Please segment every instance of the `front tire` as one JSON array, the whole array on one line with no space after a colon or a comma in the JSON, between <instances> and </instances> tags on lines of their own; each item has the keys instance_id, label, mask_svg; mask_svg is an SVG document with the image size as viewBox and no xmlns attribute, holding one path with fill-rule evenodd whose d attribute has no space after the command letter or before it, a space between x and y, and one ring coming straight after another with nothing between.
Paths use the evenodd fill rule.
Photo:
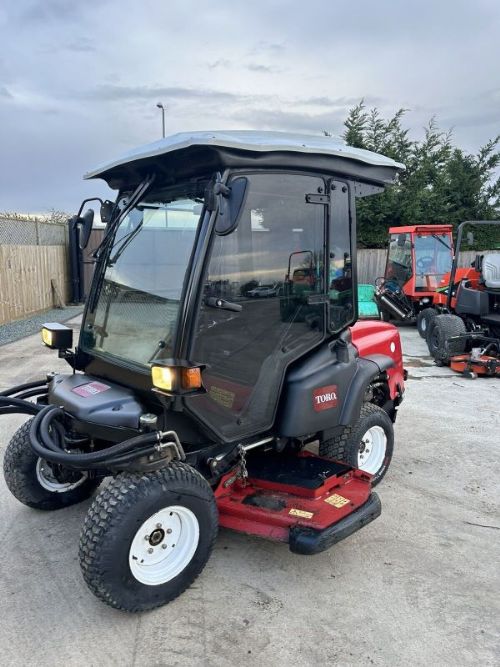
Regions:
<instances>
[{"instance_id":1,"label":"front tire","mask_svg":"<svg viewBox=\"0 0 500 667\"><path fill-rule=\"evenodd\" d=\"M160 470L144 474L123 473L112 479L95 499L86 516L80 540L80 564L85 581L92 592L105 603L115 608L131 612L145 611L168 603L187 589L202 571L211 553L218 532L218 515L214 494L205 479L196 471L185 463L175 462Z\"/></svg>"},{"instance_id":2,"label":"front tire","mask_svg":"<svg viewBox=\"0 0 500 667\"><path fill-rule=\"evenodd\" d=\"M53 467L36 455L31 446L29 435L32 419L30 419L17 430L11 439L6 450L3 464L4 476L7 486L12 494L22 503L32 508L43 510L57 510L80 502L90 497L100 481L89 477L87 472L72 472L59 466Z\"/></svg>"},{"instance_id":3,"label":"front tire","mask_svg":"<svg viewBox=\"0 0 500 667\"><path fill-rule=\"evenodd\" d=\"M340 461L373 475L372 486L376 486L382 479L386 473L392 459L394 444L394 434L392 421L384 410L378 406L370 403L365 403L361 409L359 418L353 426L345 428L342 434L328 441L320 442L319 449L319 455Z\"/></svg>"}]
</instances>

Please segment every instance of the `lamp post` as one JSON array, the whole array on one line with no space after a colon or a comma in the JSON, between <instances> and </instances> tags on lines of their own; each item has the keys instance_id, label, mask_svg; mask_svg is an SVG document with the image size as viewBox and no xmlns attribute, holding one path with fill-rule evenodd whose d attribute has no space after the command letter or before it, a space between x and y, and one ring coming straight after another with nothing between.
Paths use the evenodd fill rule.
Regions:
<instances>
[{"instance_id":1,"label":"lamp post","mask_svg":"<svg viewBox=\"0 0 500 667\"><path fill-rule=\"evenodd\" d=\"M163 103L160 102L155 105L161 110L162 116L162 137L165 138L165 112L166 108L163 104Z\"/></svg>"}]
</instances>

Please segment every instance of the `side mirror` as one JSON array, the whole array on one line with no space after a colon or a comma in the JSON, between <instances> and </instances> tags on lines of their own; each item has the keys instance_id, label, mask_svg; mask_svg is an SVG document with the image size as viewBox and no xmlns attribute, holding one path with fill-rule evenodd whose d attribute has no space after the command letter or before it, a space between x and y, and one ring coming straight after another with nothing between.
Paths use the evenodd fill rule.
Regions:
<instances>
[{"instance_id":1,"label":"side mirror","mask_svg":"<svg viewBox=\"0 0 500 667\"><path fill-rule=\"evenodd\" d=\"M100 218L103 223L109 223L111 220L112 214L114 207L114 202L107 200L101 204L100 211Z\"/></svg>"},{"instance_id":2,"label":"side mirror","mask_svg":"<svg viewBox=\"0 0 500 667\"><path fill-rule=\"evenodd\" d=\"M94 217L94 209L88 209L85 213L77 219L76 223L79 231L79 246L82 250L86 248L88 244L90 239L90 235L92 230Z\"/></svg>"},{"instance_id":3,"label":"side mirror","mask_svg":"<svg viewBox=\"0 0 500 667\"><path fill-rule=\"evenodd\" d=\"M215 193L219 198L219 209L217 219L215 225L215 232L219 235L226 235L232 232L236 228L244 202L248 183L247 177L237 177L230 182L228 187L222 185L216 182L215 187L220 186Z\"/></svg>"}]
</instances>

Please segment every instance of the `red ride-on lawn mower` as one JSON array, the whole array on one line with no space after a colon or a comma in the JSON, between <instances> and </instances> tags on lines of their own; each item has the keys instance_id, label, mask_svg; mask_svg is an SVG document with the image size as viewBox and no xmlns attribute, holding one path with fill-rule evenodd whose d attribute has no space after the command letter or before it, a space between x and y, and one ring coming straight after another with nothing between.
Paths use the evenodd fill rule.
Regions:
<instances>
[{"instance_id":1,"label":"red ride-on lawn mower","mask_svg":"<svg viewBox=\"0 0 500 667\"><path fill-rule=\"evenodd\" d=\"M5 390L0 398L0 413L20 412L32 416L10 440L3 464L8 489L25 505L46 510L60 509L89 497L105 477L109 477L89 508L80 539L80 563L85 581L96 596L113 607L131 611L150 609L173 600L195 580L210 556L219 525L284 542L296 553L311 554L324 550L379 516L381 503L372 488L385 474L393 452L393 423L405 388L399 334L393 326L376 320L357 324L355 200L391 184L402 165L384 157L336 143L331 138L250 132L178 134L135 151L88 174L88 178L102 178L118 192L114 205L101 201L101 217L107 225L103 241L95 252L95 270L77 347L72 350L72 331L63 325L46 324L42 331L43 342L68 362L72 371ZM308 287L298 295L298 273L291 294L278 287L260 299L248 294L248 285L278 285L289 272L291 255L307 253ZM87 243L94 213L81 210L73 224L80 229L81 245ZM343 290L330 288L331 263L344 256L339 280Z\"/></svg>"},{"instance_id":2,"label":"red ride-on lawn mower","mask_svg":"<svg viewBox=\"0 0 500 667\"><path fill-rule=\"evenodd\" d=\"M460 281L456 290L449 289L445 303L446 311L434 317L431 321L427 336L428 349L438 365L446 365L472 379L478 376L500 376L500 252L487 252L476 256L473 266L465 278ZM476 226L494 226L500 229L500 221L466 221L459 226L457 237L456 250L450 277L450 285L456 284L457 265L464 229Z\"/></svg>"},{"instance_id":3,"label":"red ride-on lawn mower","mask_svg":"<svg viewBox=\"0 0 500 667\"><path fill-rule=\"evenodd\" d=\"M452 225L437 225L433 224L390 228L386 267L384 276L376 281L375 298L384 320L408 321L415 320L420 335L425 338L429 324L433 317L441 312L446 312L446 293L449 287L453 255ZM466 269L456 269L453 284L455 286L472 271Z\"/></svg>"}]
</instances>

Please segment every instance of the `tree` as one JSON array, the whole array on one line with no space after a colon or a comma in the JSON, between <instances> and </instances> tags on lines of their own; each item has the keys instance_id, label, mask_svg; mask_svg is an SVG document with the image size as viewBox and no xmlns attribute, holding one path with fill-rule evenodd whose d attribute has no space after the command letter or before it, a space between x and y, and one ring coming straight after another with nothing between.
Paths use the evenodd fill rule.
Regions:
<instances>
[{"instance_id":1,"label":"tree","mask_svg":"<svg viewBox=\"0 0 500 667\"><path fill-rule=\"evenodd\" d=\"M389 226L441 223L457 225L464 220L500 218L500 178L497 173L500 166L500 136L491 140L474 155L469 154L452 144L452 132L445 133L439 129L433 117L426 126L423 139L418 142L409 138L409 129L402 126L406 109L399 109L390 119L384 119L377 108L367 110L362 99L349 113L344 123L343 139L351 146L381 153L405 164L406 170L398 176L396 184L379 195L358 200L358 237L361 244L370 247L382 247L387 237ZM477 232L478 247L485 247L493 242L494 231L486 229Z\"/></svg>"}]
</instances>

